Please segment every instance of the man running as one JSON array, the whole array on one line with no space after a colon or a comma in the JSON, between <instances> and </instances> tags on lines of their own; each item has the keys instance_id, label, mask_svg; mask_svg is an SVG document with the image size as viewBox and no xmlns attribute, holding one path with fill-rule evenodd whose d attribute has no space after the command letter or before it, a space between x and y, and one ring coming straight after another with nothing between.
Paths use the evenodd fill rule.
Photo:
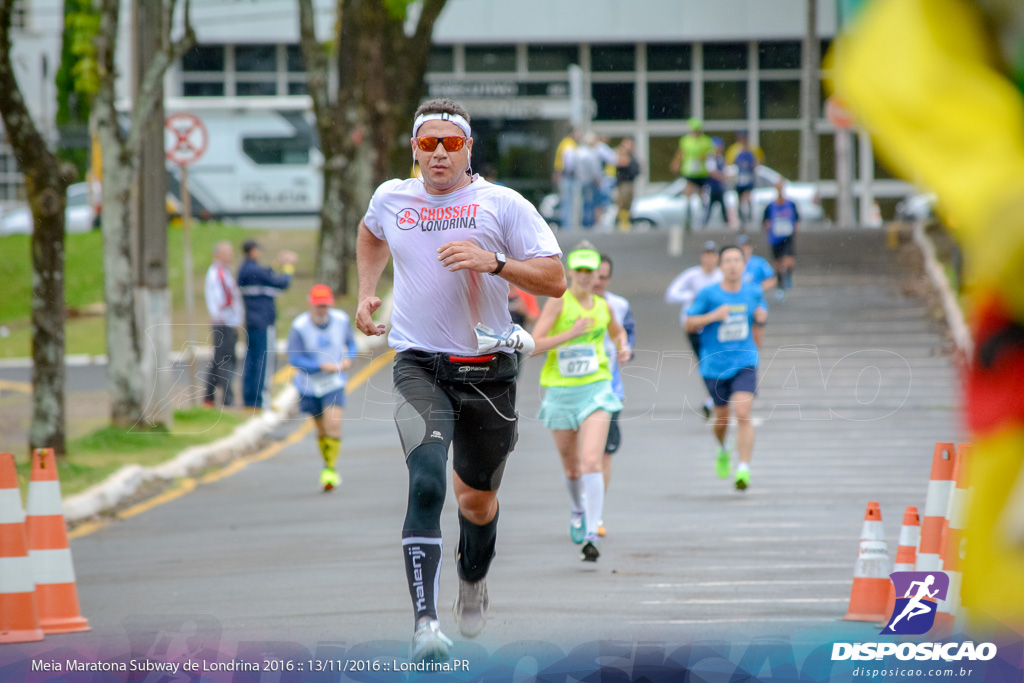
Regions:
<instances>
[{"instance_id":1,"label":"man running","mask_svg":"<svg viewBox=\"0 0 1024 683\"><path fill-rule=\"evenodd\" d=\"M759 286L765 291L775 286L776 282L774 270L767 260L753 253L753 247L747 235L742 234L737 237L736 243L741 247L746 263L743 279L744 284L754 284ZM760 350L764 333L764 324L755 322L753 326L752 331L755 343Z\"/></svg>"},{"instance_id":2,"label":"man running","mask_svg":"<svg viewBox=\"0 0 1024 683\"><path fill-rule=\"evenodd\" d=\"M687 329L687 311L699 292L722 279L722 273L718 266L718 255L716 242L708 240L704 245L700 260L700 265L688 268L675 278L666 290L665 301L669 304L681 304L680 324L686 331L688 340L693 351L695 362L700 360L701 338L699 329L692 332ZM710 419L713 404L711 397L706 397L703 403L704 419Z\"/></svg>"},{"instance_id":3,"label":"man running","mask_svg":"<svg viewBox=\"0 0 1024 683\"><path fill-rule=\"evenodd\" d=\"M935 591L929 591L928 588L934 584L935 578L934 574L929 574L924 581L919 581L911 582L906 593L903 597L910 598L901 614L894 619L889 625L889 629L895 632L895 628L896 623L906 616L908 621L914 617L931 612L934 609L922 603L925 597L932 598L940 591L937 587ZM916 586L918 587L915 595L911 596Z\"/></svg>"},{"instance_id":4,"label":"man running","mask_svg":"<svg viewBox=\"0 0 1024 683\"><path fill-rule=\"evenodd\" d=\"M688 120L689 133L679 138L679 148L671 162L670 168L673 173L679 172L687 181L685 189L685 199L686 227L691 228L694 221L691 211L691 196L695 195L700 198L704 186L708 183L710 175L706 166L707 158L715 153L715 147L711 138L702 132L702 121L696 117Z\"/></svg>"},{"instance_id":5,"label":"man running","mask_svg":"<svg viewBox=\"0 0 1024 683\"><path fill-rule=\"evenodd\" d=\"M700 367L702 376L714 402L715 417L712 430L719 444L715 470L720 478L728 478L730 473L730 454L725 445L731 407L737 418L736 442L740 463L735 474L735 488L742 491L749 487L751 458L754 439L754 428L751 419L751 407L756 391L759 355L749 330L753 323L767 321L768 310L760 287L742 282L745 265L741 249L731 245L722 248L720 255L721 281L702 290L688 310L686 328L688 332L700 332Z\"/></svg>"},{"instance_id":6,"label":"man running","mask_svg":"<svg viewBox=\"0 0 1024 683\"><path fill-rule=\"evenodd\" d=\"M450 641L439 629L436 606L442 551L440 516L446 493L446 465L449 446L453 444L453 488L458 503L460 534L456 556L459 590L453 609L456 625L469 638L483 631L489 604L485 579L495 548L498 513L497 493L508 456L516 442L516 364L512 350L532 351L532 340L510 339L513 328L507 304L510 283L538 295L560 297L567 286L556 239L533 206L513 190L491 184L471 173L470 160L473 147L469 115L462 106L445 98L425 101L415 112L410 150L422 170L422 179L390 180L376 189L360 227L357 245L359 291L356 324L367 335L383 335L385 330L371 318L381 304L375 289L390 256L394 256L394 305L389 343L398 352L393 372L396 398L395 417L409 472L409 499L403 531L403 552L416 625L410 654L415 661L447 658ZM483 326L506 338L501 348L482 352L475 328Z\"/></svg>"},{"instance_id":7,"label":"man running","mask_svg":"<svg viewBox=\"0 0 1024 683\"><path fill-rule=\"evenodd\" d=\"M775 269L778 286L775 297L777 301L783 301L785 297L785 290L792 288L793 270L795 266L795 234L799 226L799 216L796 205L784 196L785 183L781 179L776 185L777 195L776 200L767 206L764 213L763 223L775 261Z\"/></svg>"},{"instance_id":8,"label":"man running","mask_svg":"<svg viewBox=\"0 0 1024 683\"><path fill-rule=\"evenodd\" d=\"M758 147L750 147L747 131L738 131L736 142L730 146L725 155L725 164L736 166L736 178L735 183L739 204L739 211L741 223L741 231L746 230L746 223L753 220L752 211L751 195L756 183L756 167L764 161L763 151Z\"/></svg>"},{"instance_id":9,"label":"man running","mask_svg":"<svg viewBox=\"0 0 1024 683\"><path fill-rule=\"evenodd\" d=\"M616 294L606 291L612 277L613 265L609 255L601 253L600 263L594 289L594 294L605 299L612 315L625 331L629 348L635 350L636 329L634 317L628 300ZM621 447L621 429L619 423L620 410L610 414L610 424L603 457L602 470L604 477L604 488L606 495L609 486L612 472L612 457ZM604 344L612 376L612 390L620 401L625 402L625 395L621 372L614 340L606 332ZM607 533L602 520L598 520L598 536L602 537Z\"/></svg>"},{"instance_id":10,"label":"man running","mask_svg":"<svg viewBox=\"0 0 1024 683\"><path fill-rule=\"evenodd\" d=\"M319 483L325 492L340 485L342 479L338 471L337 462L341 449L341 428L345 399L346 373L358 351L348 314L333 308L334 294L328 285L318 284L311 288L308 298L310 309L295 319L288 338L287 349L290 364L298 370L292 379L300 396L300 410L313 416L318 434L318 443L324 464Z\"/></svg>"}]
</instances>

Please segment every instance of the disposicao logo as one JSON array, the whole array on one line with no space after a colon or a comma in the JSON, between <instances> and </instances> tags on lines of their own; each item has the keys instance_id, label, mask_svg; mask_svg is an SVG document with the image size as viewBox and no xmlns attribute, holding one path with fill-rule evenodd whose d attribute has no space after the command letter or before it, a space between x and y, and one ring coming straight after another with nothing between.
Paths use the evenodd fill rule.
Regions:
<instances>
[{"instance_id":1,"label":"disposicao logo","mask_svg":"<svg viewBox=\"0 0 1024 683\"><path fill-rule=\"evenodd\" d=\"M890 575L897 596L891 617L881 634L886 635L918 635L927 633L933 626L938 606L938 599L945 600L949 589L949 577L943 572L937 571L929 572L895 572Z\"/></svg>"}]
</instances>

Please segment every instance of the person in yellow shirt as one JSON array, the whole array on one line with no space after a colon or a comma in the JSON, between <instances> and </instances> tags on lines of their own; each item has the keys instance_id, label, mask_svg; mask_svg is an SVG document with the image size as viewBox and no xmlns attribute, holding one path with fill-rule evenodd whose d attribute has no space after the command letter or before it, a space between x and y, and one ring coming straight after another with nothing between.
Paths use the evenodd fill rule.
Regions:
<instances>
[{"instance_id":1,"label":"person in yellow shirt","mask_svg":"<svg viewBox=\"0 0 1024 683\"><path fill-rule=\"evenodd\" d=\"M605 299L593 294L601 258L599 253L585 241L567 256L570 285L562 298L549 298L533 331L535 345L534 355L547 354L539 382L547 389L538 415L551 430L561 458L572 503L570 518L570 536L574 543L583 544L581 556L582 561L595 562L598 558L598 526L603 514L604 482L602 463L612 413L621 411L622 403L613 390L609 359L604 348L606 331L616 346L620 364L629 360L630 351L625 330L611 313Z\"/></svg>"},{"instance_id":2,"label":"person in yellow shirt","mask_svg":"<svg viewBox=\"0 0 1024 683\"><path fill-rule=\"evenodd\" d=\"M562 139L556 149L553 165L553 174L552 179L559 194L559 206L562 228L568 227L572 219L572 206L575 188L574 173L574 154L582 134L581 128L573 127L568 135Z\"/></svg>"}]
</instances>

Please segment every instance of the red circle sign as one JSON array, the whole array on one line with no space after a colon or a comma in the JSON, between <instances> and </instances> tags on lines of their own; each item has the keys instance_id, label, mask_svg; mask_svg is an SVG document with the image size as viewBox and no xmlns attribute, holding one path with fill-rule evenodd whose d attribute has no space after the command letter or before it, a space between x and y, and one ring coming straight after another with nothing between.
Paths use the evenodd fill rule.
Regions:
<instances>
[{"instance_id":1,"label":"red circle sign","mask_svg":"<svg viewBox=\"0 0 1024 683\"><path fill-rule=\"evenodd\" d=\"M206 151L209 142L208 131L198 117L187 113L177 113L165 118L165 138L166 156L168 160L181 166L187 166L198 160Z\"/></svg>"},{"instance_id":2,"label":"red circle sign","mask_svg":"<svg viewBox=\"0 0 1024 683\"><path fill-rule=\"evenodd\" d=\"M833 95L827 99L825 107L825 115L827 120L837 128L845 130L851 130L856 124L855 118L842 101Z\"/></svg>"}]
</instances>

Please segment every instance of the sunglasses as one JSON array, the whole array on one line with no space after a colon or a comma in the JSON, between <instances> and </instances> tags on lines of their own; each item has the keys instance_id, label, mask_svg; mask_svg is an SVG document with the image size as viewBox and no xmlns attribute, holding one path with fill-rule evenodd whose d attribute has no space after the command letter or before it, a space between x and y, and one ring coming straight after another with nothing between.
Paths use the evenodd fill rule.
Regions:
<instances>
[{"instance_id":1,"label":"sunglasses","mask_svg":"<svg viewBox=\"0 0 1024 683\"><path fill-rule=\"evenodd\" d=\"M592 269L583 267L579 267L574 269L575 272L587 274L592 273L595 271Z\"/></svg>"},{"instance_id":2,"label":"sunglasses","mask_svg":"<svg viewBox=\"0 0 1024 683\"><path fill-rule=\"evenodd\" d=\"M437 137L424 136L416 138L418 148L425 152L433 152L439 143L443 144L444 149L449 152L456 152L462 150L465 144L466 138L458 136Z\"/></svg>"}]
</instances>

